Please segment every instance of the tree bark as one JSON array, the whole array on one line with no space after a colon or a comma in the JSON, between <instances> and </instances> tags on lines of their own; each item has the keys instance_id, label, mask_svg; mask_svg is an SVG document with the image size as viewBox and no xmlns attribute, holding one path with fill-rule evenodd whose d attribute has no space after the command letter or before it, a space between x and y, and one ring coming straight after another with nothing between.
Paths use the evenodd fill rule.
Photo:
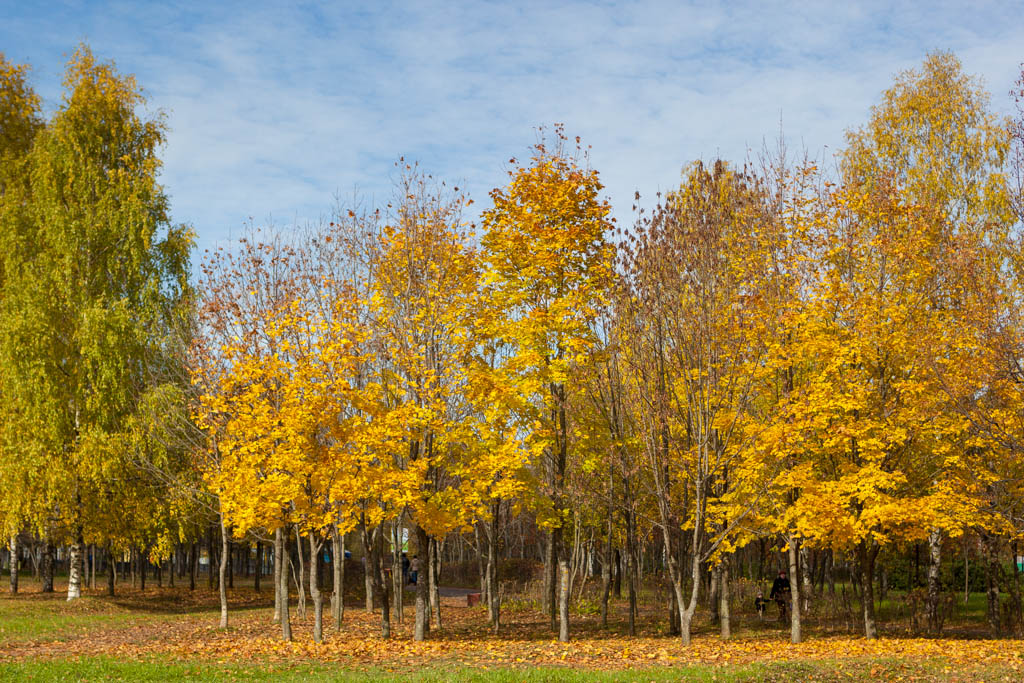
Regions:
<instances>
[{"instance_id":1,"label":"tree bark","mask_svg":"<svg viewBox=\"0 0 1024 683\"><path fill-rule=\"evenodd\" d=\"M192 542L191 547L189 573L189 590L194 592L196 584L196 580L198 569L198 555L199 547L197 542Z\"/></svg>"},{"instance_id":2,"label":"tree bark","mask_svg":"<svg viewBox=\"0 0 1024 683\"><path fill-rule=\"evenodd\" d=\"M612 574L613 544L613 516L610 508L608 515L607 535L603 558L601 574L602 582L601 617L601 622L602 628L607 628L608 624L608 613Z\"/></svg>"},{"instance_id":3,"label":"tree bark","mask_svg":"<svg viewBox=\"0 0 1024 683\"><path fill-rule=\"evenodd\" d=\"M297 613L300 619L306 618L306 600L304 555L299 530L296 526L295 531L296 544L295 544L298 563L298 568L293 577L296 583L298 592Z\"/></svg>"},{"instance_id":4,"label":"tree bark","mask_svg":"<svg viewBox=\"0 0 1024 683\"><path fill-rule=\"evenodd\" d=\"M793 534L787 537L789 574L791 578L790 613L791 643L797 644L802 641L800 599L800 585L797 579L798 575L798 565L799 561L797 544L798 540Z\"/></svg>"},{"instance_id":5,"label":"tree bark","mask_svg":"<svg viewBox=\"0 0 1024 683\"><path fill-rule=\"evenodd\" d=\"M76 529L75 538L74 542L71 546L69 556L69 578L67 600L71 601L81 597L81 592L84 539L82 527L79 525Z\"/></svg>"},{"instance_id":6,"label":"tree bark","mask_svg":"<svg viewBox=\"0 0 1024 683\"><path fill-rule=\"evenodd\" d=\"M228 629L228 610L226 577L230 558L229 547L229 537L226 526L223 511L222 509L219 518L221 537L221 547L219 569L220 629Z\"/></svg>"},{"instance_id":7,"label":"tree bark","mask_svg":"<svg viewBox=\"0 0 1024 683\"><path fill-rule=\"evenodd\" d=\"M441 627L441 616L439 586L440 572L440 546L436 539L431 538L428 542L428 578L429 584L431 609L433 613L434 627L439 630Z\"/></svg>"},{"instance_id":8,"label":"tree bark","mask_svg":"<svg viewBox=\"0 0 1024 683\"><path fill-rule=\"evenodd\" d=\"M558 593L559 597L558 601L559 609L559 642L569 642L569 615L570 573L569 560L563 548L559 556L558 569L559 567L559 589Z\"/></svg>"},{"instance_id":9,"label":"tree bark","mask_svg":"<svg viewBox=\"0 0 1024 683\"><path fill-rule=\"evenodd\" d=\"M20 547L17 532L10 537L9 545L10 555L10 564L9 569L10 575L9 586L10 592L13 596L18 593L18 583L20 564Z\"/></svg>"},{"instance_id":10,"label":"tree bark","mask_svg":"<svg viewBox=\"0 0 1024 683\"><path fill-rule=\"evenodd\" d=\"M254 580L254 593L260 593L261 587L260 583L261 579L263 558L263 544L257 540L255 551L255 568L253 582Z\"/></svg>"},{"instance_id":11,"label":"tree bark","mask_svg":"<svg viewBox=\"0 0 1024 683\"><path fill-rule=\"evenodd\" d=\"M107 595L112 598L115 594L115 583L117 563L115 555L112 547L112 543L108 541L106 546L107 560Z\"/></svg>"},{"instance_id":12,"label":"tree bark","mask_svg":"<svg viewBox=\"0 0 1024 683\"><path fill-rule=\"evenodd\" d=\"M801 596L801 609L804 614L809 614L813 592L813 570L811 564L809 550L802 542L799 549Z\"/></svg>"},{"instance_id":13,"label":"tree bark","mask_svg":"<svg viewBox=\"0 0 1024 683\"><path fill-rule=\"evenodd\" d=\"M316 643L322 642L323 634L323 595L320 589L318 568L320 551L322 544L318 533L312 530L309 534L309 557L310 561L309 570L309 586L314 608L314 617L313 638Z\"/></svg>"},{"instance_id":14,"label":"tree bark","mask_svg":"<svg viewBox=\"0 0 1024 683\"><path fill-rule=\"evenodd\" d=\"M498 583L498 570L499 560L498 549L500 524L501 502L497 501L492 507L492 515L490 526L487 567L488 571L488 593L489 619L494 633L498 634L500 627L501 601L501 595Z\"/></svg>"},{"instance_id":15,"label":"tree bark","mask_svg":"<svg viewBox=\"0 0 1024 683\"><path fill-rule=\"evenodd\" d=\"M47 538L42 545L41 572L41 592L46 593L50 593L54 592L55 549L53 544Z\"/></svg>"},{"instance_id":16,"label":"tree bark","mask_svg":"<svg viewBox=\"0 0 1024 683\"><path fill-rule=\"evenodd\" d=\"M543 610L549 614L551 631L558 631L556 608L556 587L557 583L556 564L557 547L560 534L560 529L551 529L548 533L547 543L544 560L544 603Z\"/></svg>"},{"instance_id":17,"label":"tree bark","mask_svg":"<svg viewBox=\"0 0 1024 683\"><path fill-rule=\"evenodd\" d=\"M275 558L280 561L275 561L275 575L277 580L278 614L282 632L282 639L286 641L292 640L292 632L290 620L289 597L289 577L288 564L290 560L287 550L288 533L286 529L280 527L275 534Z\"/></svg>"},{"instance_id":18,"label":"tree bark","mask_svg":"<svg viewBox=\"0 0 1024 683\"><path fill-rule=\"evenodd\" d=\"M334 525L332 532L332 549L334 556L332 565L334 589L332 599L332 614L336 632L340 632L344 616L344 591L345 569L345 545L344 534L340 533L338 526Z\"/></svg>"},{"instance_id":19,"label":"tree bark","mask_svg":"<svg viewBox=\"0 0 1024 683\"><path fill-rule=\"evenodd\" d=\"M728 640L731 636L730 609L729 574L729 567L728 558L722 560L719 576L720 587L719 588L719 598L720 604L719 609L720 631L720 635L723 640Z\"/></svg>"},{"instance_id":20,"label":"tree bark","mask_svg":"<svg viewBox=\"0 0 1024 683\"><path fill-rule=\"evenodd\" d=\"M865 637L870 640L877 638L877 628L875 615L873 577L875 561L880 547L869 537L859 543L857 549L861 588L861 600L864 623Z\"/></svg>"},{"instance_id":21,"label":"tree bark","mask_svg":"<svg viewBox=\"0 0 1024 683\"><path fill-rule=\"evenodd\" d=\"M417 523L415 530L417 545L417 555L416 559L419 567L415 592L415 615L414 640L419 641L425 640L429 633L430 627L430 616L428 591L429 587L429 581L425 580L422 569L426 558L429 553L428 547L429 543L429 538L425 530Z\"/></svg>"}]
</instances>

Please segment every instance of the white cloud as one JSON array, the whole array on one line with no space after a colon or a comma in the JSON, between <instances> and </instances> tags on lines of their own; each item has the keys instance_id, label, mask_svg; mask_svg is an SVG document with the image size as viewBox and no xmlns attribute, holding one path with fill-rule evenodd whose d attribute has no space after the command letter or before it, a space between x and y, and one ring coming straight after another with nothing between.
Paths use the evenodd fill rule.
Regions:
<instances>
[{"instance_id":1,"label":"white cloud","mask_svg":"<svg viewBox=\"0 0 1024 683\"><path fill-rule=\"evenodd\" d=\"M389 195L392 163L402 153L436 175L465 182L481 206L490 187L504 182L507 158L527 156L535 126L560 121L590 144L620 220L627 219L634 189L648 196L677 182L679 169L691 159L723 156L737 161L778 133L780 118L790 139L815 151L841 146L845 128L858 125L896 72L918 64L928 50L951 49L963 59L966 71L984 76L998 108L1007 108L1006 94L1024 56L1024 25L1006 4L931 3L927 6L845 3L720 3L709 8L675 2L489 4L454 2L369 3L355 11L340 4L277 6L271 3L66 4L40 11L18 2L0 29L8 57L33 62L40 91L51 100L59 94L60 58L85 38L98 54L137 74L155 106L169 110L171 130L163 174L176 219L194 223L203 246L221 239L251 216L259 223L272 215L279 223L315 218L330 209L336 190L346 196L355 185L382 200Z\"/></svg>"}]
</instances>

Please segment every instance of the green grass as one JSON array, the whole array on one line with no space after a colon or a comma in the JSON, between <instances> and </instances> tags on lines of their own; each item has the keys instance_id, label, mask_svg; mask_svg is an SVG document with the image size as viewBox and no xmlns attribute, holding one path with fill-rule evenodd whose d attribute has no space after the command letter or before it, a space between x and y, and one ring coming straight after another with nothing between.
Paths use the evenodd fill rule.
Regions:
<instances>
[{"instance_id":1,"label":"green grass","mask_svg":"<svg viewBox=\"0 0 1024 683\"><path fill-rule=\"evenodd\" d=\"M47 661L32 660L0 665L0 681L46 680L51 681L156 681L174 680L195 681L424 681L429 682L466 681L484 683L529 683L553 681L592 681L596 683L614 683L630 681L788 681L793 680L852 681L889 680L901 677L915 677L930 680L1016 680L1016 672L998 667L979 668L973 671L951 671L940 661L913 661L894 659L877 661L851 660L786 662L728 667L700 666L669 667L605 672L550 668L451 669L431 665L413 670L397 671L379 668L356 670L322 664L238 664L206 662L184 663L162 659L139 661L121 661L98 657Z\"/></svg>"}]
</instances>

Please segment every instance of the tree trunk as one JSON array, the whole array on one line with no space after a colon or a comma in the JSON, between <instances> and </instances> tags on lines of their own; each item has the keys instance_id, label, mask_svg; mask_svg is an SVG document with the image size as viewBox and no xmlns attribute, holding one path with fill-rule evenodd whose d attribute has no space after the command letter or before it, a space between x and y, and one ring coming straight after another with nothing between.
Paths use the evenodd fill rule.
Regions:
<instances>
[{"instance_id":1,"label":"tree trunk","mask_svg":"<svg viewBox=\"0 0 1024 683\"><path fill-rule=\"evenodd\" d=\"M82 526L77 527L74 543L71 546L69 556L69 578L67 600L71 601L81 597L81 591L83 563L83 551L84 543Z\"/></svg>"},{"instance_id":2,"label":"tree trunk","mask_svg":"<svg viewBox=\"0 0 1024 683\"><path fill-rule=\"evenodd\" d=\"M289 571L288 566L290 559L287 550L288 532L283 528L278 528L275 534L275 559L275 575L277 582L278 608L283 640L292 641L292 632L290 620L289 597Z\"/></svg>"},{"instance_id":3,"label":"tree trunk","mask_svg":"<svg viewBox=\"0 0 1024 683\"><path fill-rule=\"evenodd\" d=\"M260 593L261 588L260 583L262 571L263 553L263 544L257 540L255 550L255 570L253 574L254 588L255 593Z\"/></svg>"},{"instance_id":4,"label":"tree trunk","mask_svg":"<svg viewBox=\"0 0 1024 683\"><path fill-rule=\"evenodd\" d=\"M864 621L865 637L870 640L877 638L877 628L875 615L873 577L875 561L880 547L871 538L860 541L857 548L861 589L861 602Z\"/></svg>"},{"instance_id":5,"label":"tree trunk","mask_svg":"<svg viewBox=\"0 0 1024 683\"><path fill-rule=\"evenodd\" d=\"M720 631L720 635L723 640L728 640L731 636L730 610L729 573L729 567L728 558L722 560L719 576L719 598L720 604L719 609Z\"/></svg>"},{"instance_id":6,"label":"tree trunk","mask_svg":"<svg viewBox=\"0 0 1024 683\"><path fill-rule=\"evenodd\" d=\"M497 501L492 507L492 514L490 525L487 568L488 572L488 596L489 618L494 634L498 633L500 628L501 596L498 584L498 566L499 562L498 549L500 524L501 502Z\"/></svg>"},{"instance_id":7,"label":"tree trunk","mask_svg":"<svg viewBox=\"0 0 1024 683\"><path fill-rule=\"evenodd\" d=\"M985 570L987 605L987 619L991 636L996 637L1001 636L1001 627L999 593L999 588L1001 581L1002 568L999 563L998 544L998 538L987 533L982 536L985 554Z\"/></svg>"},{"instance_id":8,"label":"tree trunk","mask_svg":"<svg viewBox=\"0 0 1024 683\"><path fill-rule=\"evenodd\" d=\"M719 593L721 585L720 577L721 571L721 565L716 565L709 570L705 576L709 576L709 580L708 584L709 594L708 599L710 611L710 617L712 625L718 625L720 620L720 614L719 610L720 606Z\"/></svg>"},{"instance_id":9,"label":"tree trunk","mask_svg":"<svg viewBox=\"0 0 1024 683\"><path fill-rule=\"evenodd\" d=\"M813 570L811 565L809 549L801 542L799 553L801 585L800 591L801 593L801 606L803 614L808 614L810 610L813 591Z\"/></svg>"},{"instance_id":10,"label":"tree trunk","mask_svg":"<svg viewBox=\"0 0 1024 683\"><path fill-rule=\"evenodd\" d=\"M332 614L336 632L340 632L344 616L344 590L345 568L345 545L344 534L340 533L338 526L334 525L332 532L332 549L334 556L332 565L334 589L332 600Z\"/></svg>"},{"instance_id":11,"label":"tree trunk","mask_svg":"<svg viewBox=\"0 0 1024 683\"><path fill-rule=\"evenodd\" d=\"M699 549L700 535L699 526L691 532L692 546L692 554L690 560L690 575L692 583L689 602L683 600L683 585L684 581L682 567L678 565L675 557L670 555L670 571L677 600L679 604L680 620L680 638L684 646L689 646L691 642L691 635L692 619L698 605L700 585L700 568L701 564ZM668 530L663 527L663 533L670 534Z\"/></svg>"},{"instance_id":12,"label":"tree trunk","mask_svg":"<svg viewBox=\"0 0 1024 683\"><path fill-rule=\"evenodd\" d=\"M193 542L191 545L190 564L189 571L189 590L194 592L196 584L196 580L198 569L198 557L199 547L197 542Z\"/></svg>"},{"instance_id":13,"label":"tree trunk","mask_svg":"<svg viewBox=\"0 0 1024 683\"><path fill-rule=\"evenodd\" d=\"M797 544L798 540L794 535L787 537L789 574L791 578L790 613L791 643L800 643L802 639L800 601L800 584L797 579L798 575L798 565L799 561Z\"/></svg>"},{"instance_id":14,"label":"tree trunk","mask_svg":"<svg viewBox=\"0 0 1024 683\"><path fill-rule=\"evenodd\" d=\"M112 547L112 543L108 541L106 546L107 550L107 595L112 598L115 594L115 583L117 564L115 555Z\"/></svg>"},{"instance_id":15,"label":"tree trunk","mask_svg":"<svg viewBox=\"0 0 1024 683\"><path fill-rule=\"evenodd\" d=\"M623 572L622 567L622 563L621 550L617 547L614 551L614 566L613 594L616 599L621 599L622 595L622 576Z\"/></svg>"},{"instance_id":16,"label":"tree trunk","mask_svg":"<svg viewBox=\"0 0 1024 683\"><path fill-rule=\"evenodd\" d=\"M10 537L9 547L10 553L10 564L9 568L10 576L9 586L11 595L18 594L18 583L20 564L20 547L17 532Z\"/></svg>"},{"instance_id":17,"label":"tree trunk","mask_svg":"<svg viewBox=\"0 0 1024 683\"><path fill-rule=\"evenodd\" d=\"M394 609L399 624L404 624L404 586L402 574L401 541L400 518L393 522L392 529L391 576L391 580Z\"/></svg>"},{"instance_id":18,"label":"tree trunk","mask_svg":"<svg viewBox=\"0 0 1024 683\"><path fill-rule=\"evenodd\" d=\"M428 575L430 594L430 602L433 615L434 627L440 631L441 626L441 616L439 586L440 572L440 546L436 539L431 538L428 543L429 550L428 557Z\"/></svg>"},{"instance_id":19,"label":"tree trunk","mask_svg":"<svg viewBox=\"0 0 1024 683\"><path fill-rule=\"evenodd\" d=\"M226 630L228 627L228 613L227 590L226 576L230 559L229 544L229 537L225 523L223 510L221 510L220 517L221 547L219 569L220 628Z\"/></svg>"},{"instance_id":20,"label":"tree trunk","mask_svg":"<svg viewBox=\"0 0 1024 683\"><path fill-rule=\"evenodd\" d=\"M305 567L304 556L299 529L295 527L296 551L298 566L297 571L293 572L293 578L296 584L298 593L297 610L298 617L302 619L306 617Z\"/></svg>"},{"instance_id":21,"label":"tree trunk","mask_svg":"<svg viewBox=\"0 0 1024 683\"><path fill-rule=\"evenodd\" d=\"M557 583L556 564L557 548L560 529L551 529L548 533L548 542L545 549L544 566L544 601L543 610L549 613L551 631L558 631L556 609L556 587Z\"/></svg>"},{"instance_id":22,"label":"tree trunk","mask_svg":"<svg viewBox=\"0 0 1024 683\"><path fill-rule=\"evenodd\" d=\"M613 518L611 510L609 510L608 518L607 535L604 552L601 572L602 584L601 613L601 622L602 628L607 628L608 624L608 611L611 586L612 572L613 546Z\"/></svg>"},{"instance_id":23,"label":"tree trunk","mask_svg":"<svg viewBox=\"0 0 1024 683\"><path fill-rule=\"evenodd\" d=\"M422 568L426 558L429 554L429 538L425 530L417 523L415 530L417 545L417 555L418 571L415 592L415 615L414 640L419 641L425 640L429 633L430 628L429 589L429 581L424 579Z\"/></svg>"},{"instance_id":24,"label":"tree trunk","mask_svg":"<svg viewBox=\"0 0 1024 683\"><path fill-rule=\"evenodd\" d=\"M222 545L221 553L227 556L227 588L234 590L234 585L235 545L230 539L231 534L227 533L227 539ZM225 581L223 573L220 580L222 584ZM225 536L222 524L222 537Z\"/></svg>"},{"instance_id":25,"label":"tree trunk","mask_svg":"<svg viewBox=\"0 0 1024 683\"><path fill-rule=\"evenodd\" d=\"M570 573L569 560L563 549L559 554L559 560L558 564L559 572L559 589L558 593L559 597L558 601L559 611L559 642L569 642L569 621Z\"/></svg>"},{"instance_id":26,"label":"tree trunk","mask_svg":"<svg viewBox=\"0 0 1024 683\"><path fill-rule=\"evenodd\" d=\"M314 607L314 614L313 641L321 644L323 635L323 595L320 589L318 568L319 564L319 555L322 545L319 535L314 531L309 532L309 557L310 561L309 570L309 587Z\"/></svg>"},{"instance_id":27,"label":"tree trunk","mask_svg":"<svg viewBox=\"0 0 1024 683\"><path fill-rule=\"evenodd\" d=\"M54 592L55 549L54 545L47 539L42 546L41 571L41 592L46 593L50 593Z\"/></svg>"}]
</instances>

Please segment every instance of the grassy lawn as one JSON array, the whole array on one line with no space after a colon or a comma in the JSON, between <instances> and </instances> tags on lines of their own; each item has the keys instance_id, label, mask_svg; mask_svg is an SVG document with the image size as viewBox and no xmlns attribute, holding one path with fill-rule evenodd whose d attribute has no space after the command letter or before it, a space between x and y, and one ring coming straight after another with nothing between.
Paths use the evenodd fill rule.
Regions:
<instances>
[{"instance_id":1,"label":"grassy lawn","mask_svg":"<svg viewBox=\"0 0 1024 683\"><path fill-rule=\"evenodd\" d=\"M602 629L596 615L578 614L573 619L573 642L567 645L553 641L544 616L528 605L506 608L504 629L497 636L488 629L483 608L447 608L442 631L423 644L411 642L411 606L401 624L393 622L393 639L379 639L379 614L369 614L350 600L341 632L326 623L324 644L311 643L311 616L299 617L292 602L295 643L282 643L271 619L272 592L241 587L231 592L231 629L223 632L216 627L219 610L215 591L153 588L142 591L120 586L116 597L108 598L103 590L87 591L83 598L68 604L62 591L44 595L28 584L17 597L0 590L0 681L46 680L379 681L790 681L946 680L953 681L1024 680L1024 647L1016 640L987 640L976 627L983 625L984 596L974 595L966 607L961 602L949 627L949 640L913 638L897 622L885 624L887 638L867 642L854 632L838 631L826 619L810 618L805 624L806 643L789 645L785 626L774 621L760 622L737 604L733 640L720 641L716 628L705 620L696 625L693 644L686 648L666 633L664 611L651 596L642 609L637 638L625 636L625 602L617 602L610 629ZM897 617L894 602L882 605L884 617Z\"/></svg>"},{"instance_id":2,"label":"grassy lawn","mask_svg":"<svg viewBox=\"0 0 1024 683\"><path fill-rule=\"evenodd\" d=\"M953 670L942 661L897 659L875 660L835 660L758 663L730 667L695 665L613 671L578 670L563 668L505 668L481 669L440 667L431 665L413 670L398 671L383 666L358 670L323 664L277 664L201 662L184 663L158 659L143 661L122 661L100 657L85 657L65 660L16 662L0 666L0 681L50 680L73 681L163 681L167 680L206 681L416 681L436 682L457 681L507 683L554 681L592 681L596 683L636 681L779 681L802 680L835 681L907 680L972 681L1019 680L1019 672L1006 667L987 666Z\"/></svg>"}]
</instances>

